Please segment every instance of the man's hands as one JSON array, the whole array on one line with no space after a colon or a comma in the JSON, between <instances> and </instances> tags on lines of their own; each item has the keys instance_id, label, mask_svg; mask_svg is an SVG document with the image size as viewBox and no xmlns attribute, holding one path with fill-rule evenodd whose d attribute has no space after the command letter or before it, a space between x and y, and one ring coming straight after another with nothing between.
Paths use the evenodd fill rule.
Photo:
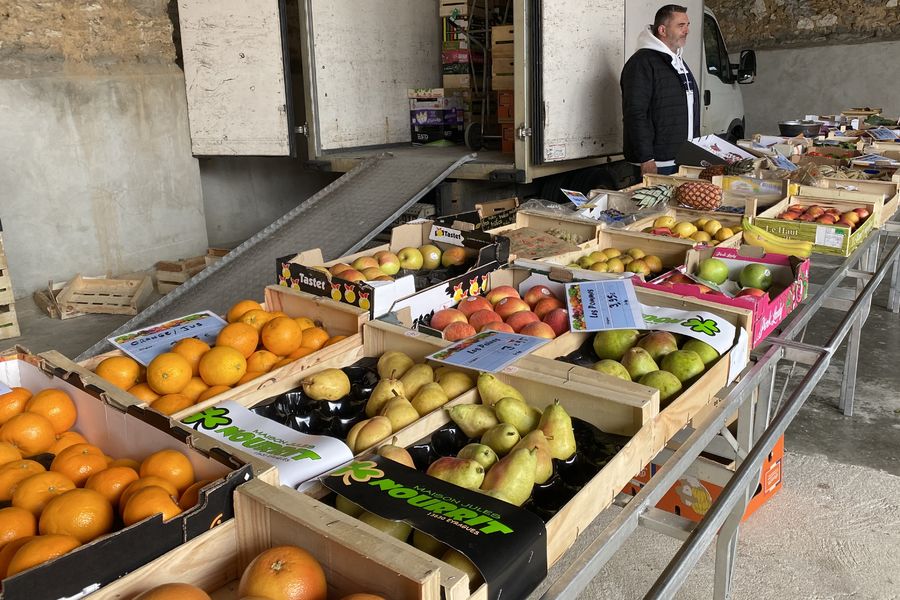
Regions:
<instances>
[{"instance_id":1,"label":"man's hands","mask_svg":"<svg viewBox=\"0 0 900 600\"><path fill-rule=\"evenodd\" d=\"M652 159L645 162L641 163L640 167L642 175L649 174L658 174L657 166L655 160Z\"/></svg>"}]
</instances>

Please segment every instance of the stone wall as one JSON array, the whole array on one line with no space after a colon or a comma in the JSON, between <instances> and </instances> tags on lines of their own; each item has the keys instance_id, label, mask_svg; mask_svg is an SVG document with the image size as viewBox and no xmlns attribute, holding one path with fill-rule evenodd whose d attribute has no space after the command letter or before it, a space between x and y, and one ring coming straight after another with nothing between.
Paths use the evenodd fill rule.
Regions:
<instances>
[{"instance_id":1,"label":"stone wall","mask_svg":"<svg viewBox=\"0 0 900 600\"><path fill-rule=\"evenodd\" d=\"M712 9L715 13L729 48L733 51L746 48L765 49L799 46L896 40L900 39L900 8L897 0L871 0L850 2L835 0L708 0L705 5Z\"/></svg>"}]
</instances>

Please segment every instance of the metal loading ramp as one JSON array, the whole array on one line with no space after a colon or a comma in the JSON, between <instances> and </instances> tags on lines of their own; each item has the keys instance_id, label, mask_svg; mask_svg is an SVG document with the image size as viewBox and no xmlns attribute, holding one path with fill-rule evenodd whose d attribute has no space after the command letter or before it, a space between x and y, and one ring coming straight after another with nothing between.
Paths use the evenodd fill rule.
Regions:
<instances>
[{"instance_id":1,"label":"metal loading ramp","mask_svg":"<svg viewBox=\"0 0 900 600\"><path fill-rule=\"evenodd\" d=\"M222 314L235 302L275 282L275 260L279 257L314 248L320 248L326 261L358 250L398 218L401 214L462 165L475 160L476 154L463 155L422 152L397 156L387 153L365 159L359 165L246 241L219 261L208 267L105 337L110 337L152 324L206 309ZM113 349L105 339L83 352L76 360L82 360Z\"/></svg>"}]
</instances>

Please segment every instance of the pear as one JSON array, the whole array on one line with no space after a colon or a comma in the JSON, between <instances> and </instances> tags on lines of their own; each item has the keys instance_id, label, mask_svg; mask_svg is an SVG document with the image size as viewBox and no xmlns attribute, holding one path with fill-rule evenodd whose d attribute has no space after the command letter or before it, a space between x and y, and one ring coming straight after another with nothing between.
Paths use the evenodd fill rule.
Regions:
<instances>
[{"instance_id":1,"label":"pear","mask_svg":"<svg viewBox=\"0 0 900 600\"><path fill-rule=\"evenodd\" d=\"M419 530L413 530L412 544L420 550L434 557L439 557L447 551L448 547L444 544L433 537Z\"/></svg>"},{"instance_id":2,"label":"pear","mask_svg":"<svg viewBox=\"0 0 900 600\"><path fill-rule=\"evenodd\" d=\"M361 521L401 541L406 541L412 530L410 525L402 521L395 521L383 518L373 513L366 511L357 518Z\"/></svg>"},{"instance_id":3,"label":"pear","mask_svg":"<svg viewBox=\"0 0 900 600\"><path fill-rule=\"evenodd\" d=\"M690 339L682 345L682 350L688 350L696 352L704 363L704 365L708 366L719 358L720 354L714 347L707 343L696 339Z\"/></svg>"},{"instance_id":4,"label":"pear","mask_svg":"<svg viewBox=\"0 0 900 600\"><path fill-rule=\"evenodd\" d=\"M500 491L498 490L489 490L481 489L480 492L484 495L486 495L496 499L501 500L507 503L514 504L511 500Z\"/></svg>"},{"instance_id":5,"label":"pear","mask_svg":"<svg viewBox=\"0 0 900 600\"><path fill-rule=\"evenodd\" d=\"M449 398L441 386L437 383L431 382L421 387L415 396L412 401L412 405L419 415L425 415L449 402Z\"/></svg>"},{"instance_id":6,"label":"pear","mask_svg":"<svg viewBox=\"0 0 900 600\"><path fill-rule=\"evenodd\" d=\"M301 383L305 395L314 400L321 401L337 401L348 395L350 391L350 381L347 375L342 370L334 368L329 368L304 378Z\"/></svg>"},{"instance_id":7,"label":"pear","mask_svg":"<svg viewBox=\"0 0 900 600\"><path fill-rule=\"evenodd\" d=\"M476 386L471 376L461 371L444 367L440 374L435 372L435 379L441 386L449 398L456 398Z\"/></svg>"},{"instance_id":8,"label":"pear","mask_svg":"<svg viewBox=\"0 0 900 600\"><path fill-rule=\"evenodd\" d=\"M604 359L594 364L593 369L599 372L616 377L620 378L627 381L631 381L631 378L627 369L620 363L614 360L608 359Z\"/></svg>"},{"instance_id":9,"label":"pear","mask_svg":"<svg viewBox=\"0 0 900 600\"><path fill-rule=\"evenodd\" d=\"M391 421L387 417L381 416L377 416L361 421L355 425L349 430L346 442L350 448L354 455L386 439L393 433Z\"/></svg>"},{"instance_id":10,"label":"pear","mask_svg":"<svg viewBox=\"0 0 900 600\"><path fill-rule=\"evenodd\" d=\"M671 398L681 391L682 387L681 381L674 375L667 371L659 370L644 375L639 381L640 384L655 388L659 390L659 396L661 404L660 408L665 407L662 403Z\"/></svg>"},{"instance_id":11,"label":"pear","mask_svg":"<svg viewBox=\"0 0 900 600\"><path fill-rule=\"evenodd\" d=\"M636 346L627 350L622 358L621 363L627 370L632 380L637 380L644 374L660 369L648 351L640 347Z\"/></svg>"},{"instance_id":12,"label":"pear","mask_svg":"<svg viewBox=\"0 0 900 600\"><path fill-rule=\"evenodd\" d=\"M542 484L549 480L553 474L553 467L552 458L548 442L544 434L540 429L536 429L523 437L517 444L513 450L517 450L521 448L532 449L536 449L536 460L535 483Z\"/></svg>"},{"instance_id":13,"label":"pear","mask_svg":"<svg viewBox=\"0 0 900 600\"><path fill-rule=\"evenodd\" d=\"M394 378L387 378L379 381L373 389L366 404L365 411L367 416L370 417L377 415L386 402L391 399L398 396L405 396L405 390L401 380Z\"/></svg>"},{"instance_id":14,"label":"pear","mask_svg":"<svg viewBox=\"0 0 900 600\"><path fill-rule=\"evenodd\" d=\"M390 421L393 433L398 431L418 420L419 414L408 400L404 396L399 396L387 401L379 413L380 416L387 417Z\"/></svg>"},{"instance_id":15,"label":"pear","mask_svg":"<svg viewBox=\"0 0 900 600\"><path fill-rule=\"evenodd\" d=\"M571 417L567 413L557 399L556 401L544 410L540 421L539 428L546 437L551 457L560 460L567 460L576 452L576 445Z\"/></svg>"},{"instance_id":16,"label":"pear","mask_svg":"<svg viewBox=\"0 0 900 600\"><path fill-rule=\"evenodd\" d=\"M377 371L380 378L384 379L391 378L401 378L416 362L403 352L395 351L389 351L382 354L377 363Z\"/></svg>"},{"instance_id":17,"label":"pear","mask_svg":"<svg viewBox=\"0 0 900 600\"><path fill-rule=\"evenodd\" d=\"M510 503L520 506L530 498L535 481L536 461L536 449L519 448L500 460L487 474L482 485L482 489L499 491Z\"/></svg>"},{"instance_id":18,"label":"pear","mask_svg":"<svg viewBox=\"0 0 900 600\"><path fill-rule=\"evenodd\" d=\"M335 508L340 511L352 517L357 517L364 512L363 508L349 500L345 497L340 495L336 495L335 500Z\"/></svg>"},{"instance_id":19,"label":"pear","mask_svg":"<svg viewBox=\"0 0 900 600\"><path fill-rule=\"evenodd\" d=\"M408 397L413 398L424 385L434 382L434 375L432 367L427 364L416 364L406 371L400 380Z\"/></svg>"},{"instance_id":20,"label":"pear","mask_svg":"<svg viewBox=\"0 0 900 600\"><path fill-rule=\"evenodd\" d=\"M395 436L390 444L384 445L378 448L377 453L385 458L404 465L414 469L416 468L414 461L408 451L404 448L397 445L397 439Z\"/></svg>"},{"instance_id":21,"label":"pear","mask_svg":"<svg viewBox=\"0 0 900 600\"><path fill-rule=\"evenodd\" d=\"M636 345L648 351L654 361L658 361L666 355L678 349L677 341L673 333L665 331L656 331L648 334L642 338Z\"/></svg>"},{"instance_id":22,"label":"pear","mask_svg":"<svg viewBox=\"0 0 900 600\"><path fill-rule=\"evenodd\" d=\"M664 357L661 365L661 369L674 375L683 383L704 372L705 368L705 364L698 353L691 350L679 350L669 354Z\"/></svg>"},{"instance_id":23,"label":"pear","mask_svg":"<svg viewBox=\"0 0 900 600\"><path fill-rule=\"evenodd\" d=\"M483 584L483 578L477 568L468 558L458 551L451 548L444 553L440 558L440 560L458 569L466 574L469 580L469 589L470 593L478 589Z\"/></svg>"},{"instance_id":24,"label":"pear","mask_svg":"<svg viewBox=\"0 0 900 600\"><path fill-rule=\"evenodd\" d=\"M638 331L631 329L623 329L621 330L610 330L600 331L595 334L593 341L593 348L596 354L599 359L609 359L620 361L626 351L637 343L638 337Z\"/></svg>"},{"instance_id":25,"label":"pear","mask_svg":"<svg viewBox=\"0 0 900 600\"><path fill-rule=\"evenodd\" d=\"M541 411L516 398L509 397L500 399L494 406L494 410L500 423L507 423L513 425L521 437L537 427L541 416Z\"/></svg>"},{"instance_id":26,"label":"pear","mask_svg":"<svg viewBox=\"0 0 900 600\"><path fill-rule=\"evenodd\" d=\"M509 453L520 440L520 435L513 425L506 423L499 423L486 431L481 438L481 443L492 448L498 456L504 456Z\"/></svg>"},{"instance_id":27,"label":"pear","mask_svg":"<svg viewBox=\"0 0 900 600\"><path fill-rule=\"evenodd\" d=\"M499 423L493 410L489 406L474 404L465 404L452 407L448 411L449 416L460 428L467 437L472 438L481 438L487 430Z\"/></svg>"},{"instance_id":28,"label":"pear","mask_svg":"<svg viewBox=\"0 0 900 600\"><path fill-rule=\"evenodd\" d=\"M485 477L485 468L475 460L452 457L442 457L433 462L426 471L428 475L467 489L479 489Z\"/></svg>"},{"instance_id":29,"label":"pear","mask_svg":"<svg viewBox=\"0 0 900 600\"><path fill-rule=\"evenodd\" d=\"M509 385L498 380L496 377L489 373L481 372L478 377L477 386L483 404L492 406L501 399L508 397L517 398L525 402L524 397L516 389Z\"/></svg>"},{"instance_id":30,"label":"pear","mask_svg":"<svg viewBox=\"0 0 900 600\"><path fill-rule=\"evenodd\" d=\"M478 443L471 443L463 447L458 453L456 457L473 460L481 464L486 471L499 460L497 455L492 448L486 445Z\"/></svg>"}]
</instances>

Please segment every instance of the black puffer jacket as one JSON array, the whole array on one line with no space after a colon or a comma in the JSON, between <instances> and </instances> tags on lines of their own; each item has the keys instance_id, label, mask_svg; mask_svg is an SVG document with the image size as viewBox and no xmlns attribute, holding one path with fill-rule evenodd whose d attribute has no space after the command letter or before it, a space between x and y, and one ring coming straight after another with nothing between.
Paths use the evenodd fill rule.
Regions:
<instances>
[{"instance_id":1,"label":"black puffer jacket","mask_svg":"<svg viewBox=\"0 0 900 600\"><path fill-rule=\"evenodd\" d=\"M671 56L651 49L643 49L636 52L627 62L622 72L621 81L624 129L624 154L627 161L634 163L642 163L648 160L664 161L673 160L680 146L687 139L687 98L681 78L671 63ZM699 120L700 114L699 89L691 73L690 77L694 87L694 137L700 137Z\"/></svg>"}]
</instances>

